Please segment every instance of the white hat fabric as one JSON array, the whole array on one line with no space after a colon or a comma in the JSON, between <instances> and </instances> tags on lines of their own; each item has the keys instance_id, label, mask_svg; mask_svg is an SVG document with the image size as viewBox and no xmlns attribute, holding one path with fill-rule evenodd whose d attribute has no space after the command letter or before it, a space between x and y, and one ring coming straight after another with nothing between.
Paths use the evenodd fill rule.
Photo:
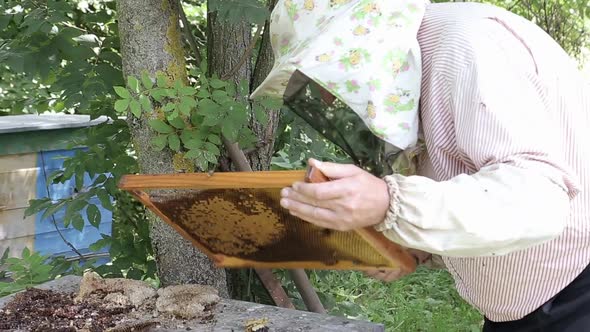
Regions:
<instances>
[{"instance_id":1,"label":"white hat fabric","mask_svg":"<svg viewBox=\"0 0 590 332\"><path fill-rule=\"evenodd\" d=\"M423 18L426 4L424 0L279 0L271 15L270 33L275 59L274 67L266 79L252 94L252 100L262 95L282 98L290 78L298 70L338 98L353 110L376 136L403 150L417 143L419 123L418 112L422 71L420 47L417 40L417 33Z\"/></svg>"}]
</instances>

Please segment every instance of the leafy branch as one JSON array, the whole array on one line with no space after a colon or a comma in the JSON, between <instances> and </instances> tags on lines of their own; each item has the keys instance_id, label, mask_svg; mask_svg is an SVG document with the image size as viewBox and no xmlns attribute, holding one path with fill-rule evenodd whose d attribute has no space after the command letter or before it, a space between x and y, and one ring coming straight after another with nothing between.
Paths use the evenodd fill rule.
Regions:
<instances>
[{"instance_id":1,"label":"leafy branch","mask_svg":"<svg viewBox=\"0 0 590 332\"><path fill-rule=\"evenodd\" d=\"M247 148L255 145L257 138L248 126L250 118L254 117L261 122L267 121L266 110L275 109L281 105L280 101L267 98L251 105L245 97L249 94L247 81L238 84L214 77L206 77L207 67L206 62L202 61L200 67L190 70L196 81L195 86L187 86L181 81L169 82L164 74L158 72L155 85L147 72L143 72L140 79L130 76L125 87L119 86L113 87L120 98L115 102L115 110L120 114L130 113L138 118L146 115L150 128L157 134L150 143L154 149L160 151L167 148L183 158L191 161L202 170L215 168L220 157L224 139L232 143L238 143L240 147Z\"/></svg>"}]
</instances>

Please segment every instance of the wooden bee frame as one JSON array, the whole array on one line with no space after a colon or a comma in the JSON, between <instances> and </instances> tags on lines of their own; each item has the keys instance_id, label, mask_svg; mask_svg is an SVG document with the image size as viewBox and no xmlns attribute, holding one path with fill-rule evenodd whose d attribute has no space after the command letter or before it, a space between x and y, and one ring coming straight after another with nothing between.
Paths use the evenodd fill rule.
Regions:
<instances>
[{"instance_id":1,"label":"wooden bee frame","mask_svg":"<svg viewBox=\"0 0 590 332\"><path fill-rule=\"evenodd\" d=\"M209 257L220 268L264 268L347 270L401 269L406 272L415 271L416 261L404 248L388 240L384 235L370 227L349 232L341 232L320 228L293 216L279 206L280 190L298 181L319 182L328 180L320 173L311 169L307 171L276 171L205 173L143 175L128 175L123 177L119 184L120 188L131 193L143 204Z\"/></svg>"}]
</instances>

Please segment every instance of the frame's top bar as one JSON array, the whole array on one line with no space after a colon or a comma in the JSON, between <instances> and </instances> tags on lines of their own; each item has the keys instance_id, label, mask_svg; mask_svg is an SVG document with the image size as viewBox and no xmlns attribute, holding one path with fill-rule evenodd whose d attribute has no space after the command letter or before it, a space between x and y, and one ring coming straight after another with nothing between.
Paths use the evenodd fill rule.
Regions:
<instances>
[{"instance_id":1,"label":"frame's top bar","mask_svg":"<svg viewBox=\"0 0 590 332\"><path fill-rule=\"evenodd\" d=\"M119 188L127 190L168 189L232 189L249 188L275 189L290 186L295 182L305 181L306 171L267 171L245 172L219 172L211 174L205 173L154 174L130 175L123 176L119 184Z\"/></svg>"}]
</instances>

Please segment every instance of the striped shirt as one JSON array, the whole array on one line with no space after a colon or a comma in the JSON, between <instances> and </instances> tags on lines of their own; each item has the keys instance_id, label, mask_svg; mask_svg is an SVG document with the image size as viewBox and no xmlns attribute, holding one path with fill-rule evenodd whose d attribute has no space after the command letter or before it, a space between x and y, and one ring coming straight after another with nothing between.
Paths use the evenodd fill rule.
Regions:
<instances>
[{"instance_id":1,"label":"striped shirt","mask_svg":"<svg viewBox=\"0 0 590 332\"><path fill-rule=\"evenodd\" d=\"M531 23L504 10L484 4L459 2L430 4L418 36L423 54L423 75L421 107L422 130L427 151L420 161L419 174L441 182L462 174L473 174L483 167L495 163L506 163L542 172L564 184L571 199L571 213L562 235L549 242L503 256L459 258L443 257L461 296L493 321L517 320L536 309L569 284L590 263L590 105L585 84L573 61L548 35ZM516 108L514 112L497 112L508 107Z\"/></svg>"}]
</instances>

